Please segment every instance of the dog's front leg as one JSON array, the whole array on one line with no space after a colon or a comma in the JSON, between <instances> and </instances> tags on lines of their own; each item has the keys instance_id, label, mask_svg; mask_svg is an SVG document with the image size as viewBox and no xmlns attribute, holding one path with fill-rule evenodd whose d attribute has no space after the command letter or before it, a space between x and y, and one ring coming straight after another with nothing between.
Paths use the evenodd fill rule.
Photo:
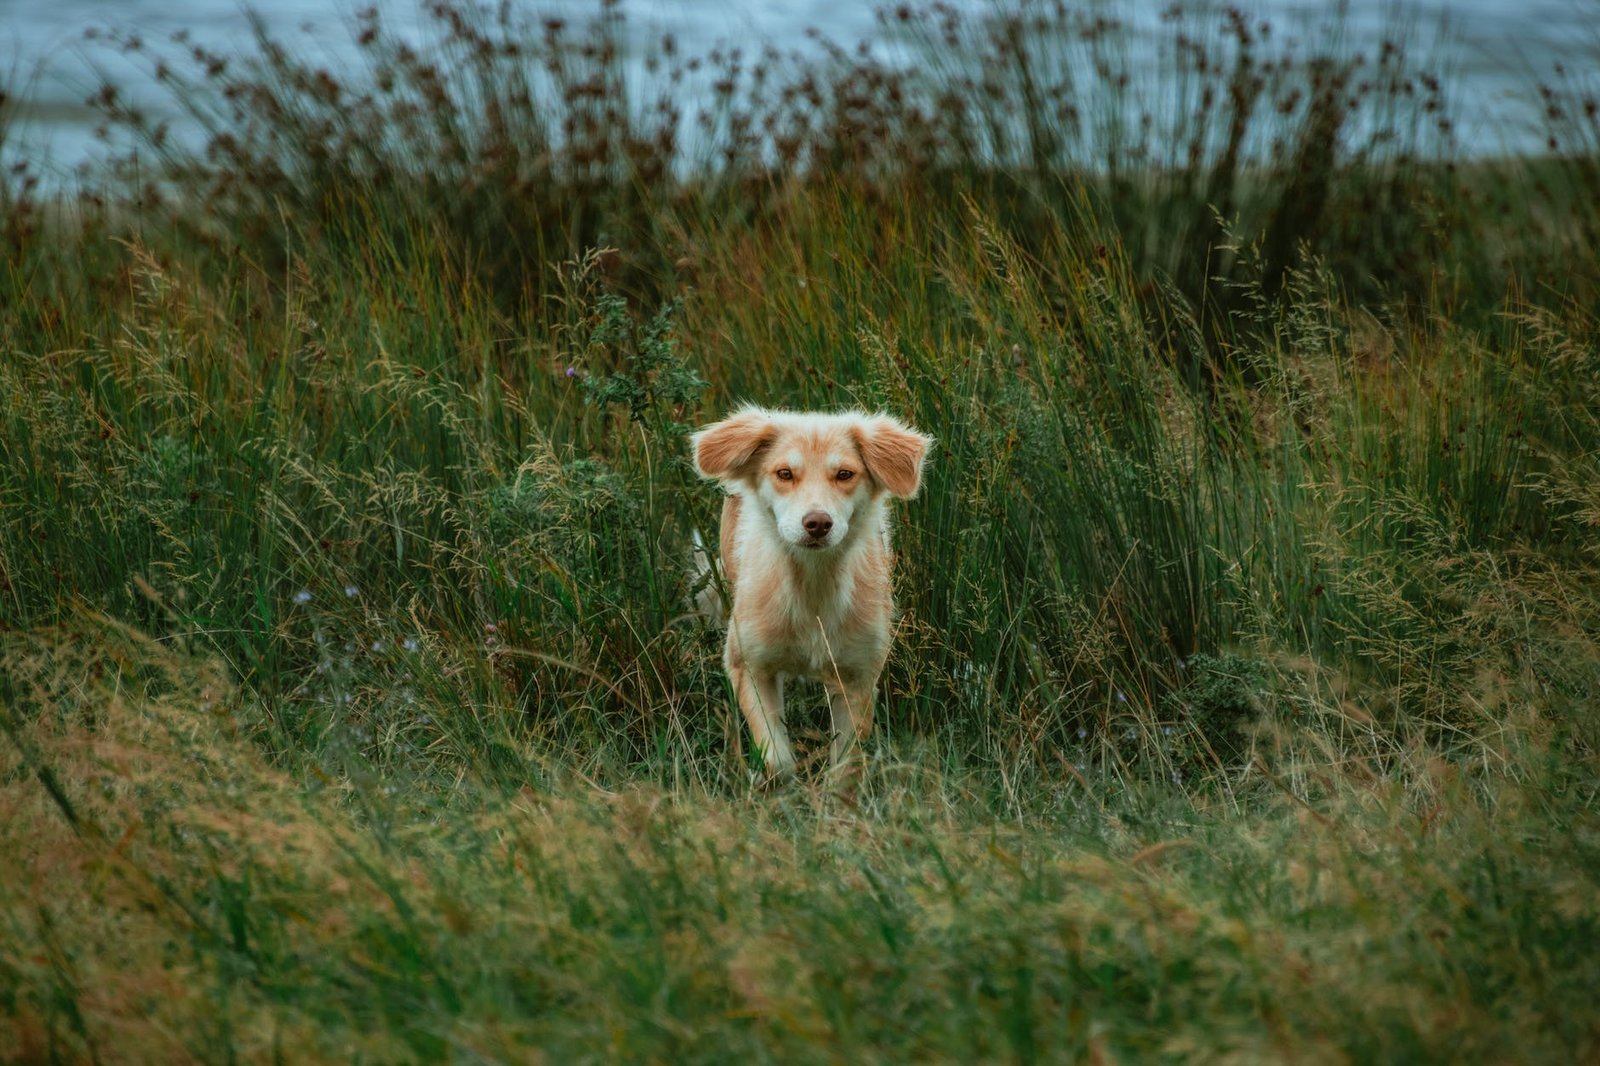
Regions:
<instances>
[{"instance_id":1,"label":"dog's front leg","mask_svg":"<svg viewBox=\"0 0 1600 1066\"><path fill-rule=\"evenodd\" d=\"M729 661L728 670L741 711L748 725L754 744L763 757L769 783L793 776L796 764L784 723L782 682L779 676L743 662Z\"/></svg>"},{"instance_id":2,"label":"dog's front leg","mask_svg":"<svg viewBox=\"0 0 1600 1066\"><path fill-rule=\"evenodd\" d=\"M871 731L874 711L875 678L846 680L840 676L824 681L830 710L833 735L830 772L838 781L850 783L859 775L862 750Z\"/></svg>"}]
</instances>

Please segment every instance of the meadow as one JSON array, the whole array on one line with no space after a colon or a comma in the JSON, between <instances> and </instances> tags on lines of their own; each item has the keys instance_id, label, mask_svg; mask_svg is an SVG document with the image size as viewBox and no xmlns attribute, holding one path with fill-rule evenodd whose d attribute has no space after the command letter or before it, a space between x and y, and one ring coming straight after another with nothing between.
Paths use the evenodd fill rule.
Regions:
<instances>
[{"instance_id":1,"label":"meadow","mask_svg":"<svg viewBox=\"0 0 1600 1066\"><path fill-rule=\"evenodd\" d=\"M691 56L665 38L632 68L617 7L584 26L444 1L425 49L392 37L377 10L351 16L365 67L329 72L264 33L235 57L174 41L100 40L144 60L205 142L185 144L109 85L93 99L124 156L64 191L17 159L0 109L0 1060L22 1062L1020 1061L1565 1062L1600 1056L1600 149L1600 65L1540 77L1549 152L1536 158L1470 155L1455 144L1450 76L1393 39L1375 53L1298 42L1237 11L1173 11L1159 86L1130 67L1127 31L1102 13L1042 4L971 18L938 6L884 8L882 32L922 58L902 66L842 47ZM898 514L897 632L860 793L845 798L820 783L827 721L819 689L790 704L803 781L764 792L721 673L719 632L694 607L691 531L713 529L721 501L687 461L686 434L743 401L892 410L937 438L921 495Z\"/></svg>"}]
</instances>

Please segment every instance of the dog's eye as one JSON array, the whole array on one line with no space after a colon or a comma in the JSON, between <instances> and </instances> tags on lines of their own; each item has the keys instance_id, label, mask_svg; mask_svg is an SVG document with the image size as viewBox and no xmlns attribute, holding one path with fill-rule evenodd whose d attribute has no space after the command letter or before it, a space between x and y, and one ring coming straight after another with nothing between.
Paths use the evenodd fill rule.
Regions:
<instances>
[{"instance_id":1,"label":"dog's eye","mask_svg":"<svg viewBox=\"0 0 1600 1066\"><path fill-rule=\"evenodd\" d=\"M836 480L842 482L846 482L852 479L855 475L854 471L847 469L840 469L836 474Z\"/></svg>"},{"instance_id":2,"label":"dog's eye","mask_svg":"<svg viewBox=\"0 0 1600 1066\"><path fill-rule=\"evenodd\" d=\"M793 480L793 472L788 468L781 468L776 471L776 475L780 480L787 481Z\"/></svg>"}]
</instances>

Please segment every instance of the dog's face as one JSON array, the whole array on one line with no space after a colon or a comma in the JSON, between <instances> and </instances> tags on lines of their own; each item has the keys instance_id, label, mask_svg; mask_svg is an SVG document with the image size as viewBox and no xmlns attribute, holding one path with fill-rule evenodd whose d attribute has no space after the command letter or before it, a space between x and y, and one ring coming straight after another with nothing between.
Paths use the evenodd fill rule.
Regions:
<instances>
[{"instance_id":1,"label":"dog's face","mask_svg":"<svg viewBox=\"0 0 1600 1066\"><path fill-rule=\"evenodd\" d=\"M891 417L848 412L841 414L797 413L746 407L729 418L699 431L693 438L696 465L703 475L721 480L751 503L758 503L770 517L783 543L801 552L826 552L848 542L852 520L885 493L906 499L919 488L921 468L930 440Z\"/></svg>"}]
</instances>

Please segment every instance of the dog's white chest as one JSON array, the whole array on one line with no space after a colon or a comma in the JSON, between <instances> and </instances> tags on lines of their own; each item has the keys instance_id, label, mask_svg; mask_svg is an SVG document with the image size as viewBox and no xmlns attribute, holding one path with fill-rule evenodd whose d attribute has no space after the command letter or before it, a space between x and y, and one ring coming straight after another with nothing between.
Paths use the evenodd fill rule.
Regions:
<instances>
[{"instance_id":1,"label":"dog's white chest","mask_svg":"<svg viewBox=\"0 0 1600 1066\"><path fill-rule=\"evenodd\" d=\"M764 650L779 670L793 675L818 677L833 673L842 660L853 660L847 640L840 631L838 607L833 603L807 603L802 600L791 599L770 606L775 609L765 612L774 624L763 635Z\"/></svg>"},{"instance_id":2,"label":"dog's white chest","mask_svg":"<svg viewBox=\"0 0 1600 1066\"><path fill-rule=\"evenodd\" d=\"M825 630L813 619L809 632L802 630L796 635L790 648L789 662L783 667L784 672L802 676L818 677L831 676L839 665L842 650L833 646L838 641L830 640Z\"/></svg>"}]
</instances>

